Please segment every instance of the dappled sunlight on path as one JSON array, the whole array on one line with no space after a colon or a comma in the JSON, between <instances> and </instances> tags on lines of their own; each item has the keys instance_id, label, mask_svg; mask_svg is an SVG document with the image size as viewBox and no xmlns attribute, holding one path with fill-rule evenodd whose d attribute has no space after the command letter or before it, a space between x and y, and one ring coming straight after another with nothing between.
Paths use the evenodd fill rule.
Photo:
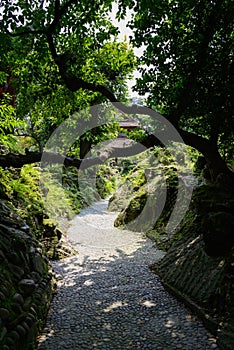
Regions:
<instances>
[{"instance_id":1,"label":"dappled sunlight on path","mask_svg":"<svg viewBox=\"0 0 234 350\"><path fill-rule=\"evenodd\" d=\"M149 271L148 266L163 256L163 252L156 249L151 242L139 233L118 230L113 227L113 221L116 214L105 212L107 202L103 201L86 209L75 219L69 231L69 237L79 251L79 255L52 263L58 277L58 288L49 313L46 326L40 338L39 350L58 350L105 349L109 350L126 349L138 350L183 349L191 350L198 349L210 349L217 348L215 341L206 331L198 320L185 308L165 291L157 276Z\"/></svg>"}]
</instances>

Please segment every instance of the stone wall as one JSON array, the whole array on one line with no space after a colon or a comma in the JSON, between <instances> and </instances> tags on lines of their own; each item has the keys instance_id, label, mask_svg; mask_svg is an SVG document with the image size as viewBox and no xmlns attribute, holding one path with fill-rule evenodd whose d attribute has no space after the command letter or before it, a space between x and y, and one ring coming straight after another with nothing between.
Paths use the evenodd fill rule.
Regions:
<instances>
[{"instance_id":1,"label":"stone wall","mask_svg":"<svg viewBox=\"0 0 234 350\"><path fill-rule=\"evenodd\" d=\"M222 349L226 349L230 350L234 349L234 247L234 217L232 214L234 210L233 192L214 186L203 186L194 192L193 198L190 209L176 235L180 237L171 247L161 261L155 264L152 268L160 277L165 286L174 294L194 310L201 318L212 333L216 334L218 338L218 343Z\"/></svg>"},{"instance_id":2,"label":"stone wall","mask_svg":"<svg viewBox=\"0 0 234 350\"><path fill-rule=\"evenodd\" d=\"M42 245L34 238L29 228L21 218L4 203L0 201L0 349L5 350L31 350L35 349L37 335L43 324L51 299L53 291L54 281L51 271L49 269L48 258L44 255Z\"/></svg>"},{"instance_id":3,"label":"stone wall","mask_svg":"<svg viewBox=\"0 0 234 350\"><path fill-rule=\"evenodd\" d=\"M233 190L224 186L212 185L203 185L195 189L189 209L179 228L170 234L166 234L165 230L168 220L173 209L177 193L176 183L171 186L171 181L167 191L167 196L164 209L159 219L148 232L146 223L150 224L150 207L147 211L148 215L142 216L141 225L136 225L136 229L145 232L148 237L155 241L157 247L166 251L164 258L159 262L152 266L152 270L159 275L166 288L190 307L198 314L212 333L217 335L220 348L230 350L234 349L234 214L234 207ZM156 200L150 201L150 195L155 192L153 199L157 199L160 194L161 185L154 179L131 193L131 197L122 209L115 222L115 226L133 228L136 213L135 208L140 208L143 214L144 208L139 192L145 197L145 193L142 189L147 190L147 201L152 204L154 210L158 210L155 206ZM120 189L111 199L109 207L117 208L123 202L119 198ZM126 199L130 195L125 187ZM151 186L153 190L151 194L148 190Z\"/></svg>"}]
</instances>

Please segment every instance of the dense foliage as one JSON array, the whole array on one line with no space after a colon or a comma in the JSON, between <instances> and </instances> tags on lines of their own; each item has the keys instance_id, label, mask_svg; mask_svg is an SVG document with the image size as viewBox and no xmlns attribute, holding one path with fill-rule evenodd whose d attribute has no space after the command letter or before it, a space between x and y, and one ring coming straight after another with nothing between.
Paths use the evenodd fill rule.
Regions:
<instances>
[{"instance_id":1,"label":"dense foliage","mask_svg":"<svg viewBox=\"0 0 234 350\"><path fill-rule=\"evenodd\" d=\"M56 128L71 115L95 104L104 103L108 100L115 102L119 100L126 103L128 98L126 80L131 75L136 64L132 48L127 42L118 42L117 37L118 31L111 22L109 16L112 6L112 0L102 0L89 2L69 0L39 1L13 1L1 2L0 45L2 54L0 58L0 131L1 153L6 159L11 151L23 153L25 162L33 162L32 152L38 151L42 152L46 143ZM144 53L138 62L141 66L142 78L137 81L136 89L141 94L148 94L148 105L162 113L177 129L187 144L195 148L204 155L210 171L210 179L216 182L222 174L231 175L225 161L232 161L232 135L233 124L231 99L233 84L231 73L233 65L231 61L233 35L232 30L231 0L199 1L144 1L122 0L119 4L118 18L123 18L129 10L133 9L130 25L133 31L132 44L137 47L144 45ZM113 113L109 123L86 131L70 148L66 156L84 158L94 145L117 135L118 127L113 121ZM149 147L155 146L155 138L148 138L148 134L140 128L129 135ZM77 117L77 124L85 122ZM221 176L223 182L228 182L226 177ZM90 114L87 119L97 117ZM144 124L144 116L140 115ZM5 164L11 165L11 160Z\"/></svg>"},{"instance_id":2,"label":"dense foliage","mask_svg":"<svg viewBox=\"0 0 234 350\"><path fill-rule=\"evenodd\" d=\"M103 101L102 95L96 91L90 92L82 90L82 86L74 89L70 86L73 76L95 85L105 85L110 89L114 90L117 97L126 100L127 95L126 78L132 71L134 67L134 53L126 42L118 42L115 38L117 30L108 19L106 12L110 10L111 2L107 1L96 3L92 7L84 2L78 4L74 1L63 1L47 2L43 1L29 2L14 1L5 3L2 7L1 36L1 50L7 54L1 55L1 82L5 87L2 92L3 96L9 90L9 86L14 87L12 93L17 94L16 110L15 115L26 123L24 128L17 127L17 135L28 135L33 138L35 145L42 151L46 142L56 127L73 113Z\"/></svg>"},{"instance_id":3,"label":"dense foliage","mask_svg":"<svg viewBox=\"0 0 234 350\"><path fill-rule=\"evenodd\" d=\"M131 1L120 1L122 10L120 16L124 16L128 8L133 9L132 19L129 25L134 33L132 40L135 46L139 47L143 46L144 52L139 61L142 77L138 79L136 90L143 95L148 94L148 104L166 116L172 123L190 134L181 132L185 141L203 153L214 170L216 161L217 166L216 173L225 172L224 166L218 155L218 149L225 160L233 160L233 81L233 13L232 2L228 0L222 1L186 1L175 0L161 1ZM207 148L213 149L210 153Z\"/></svg>"},{"instance_id":4,"label":"dense foliage","mask_svg":"<svg viewBox=\"0 0 234 350\"><path fill-rule=\"evenodd\" d=\"M27 133L32 136L41 150L49 136L57 126L73 112L85 107L102 102L105 98L111 101L126 101L126 86L124 79L131 73L134 66L133 53L126 43L120 43L116 41L117 30L108 18L113 1L102 0L88 4L82 1L65 0L25 2L15 1L7 1L2 4L1 37L1 49L8 54L1 55L1 82L7 81L6 91L11 88L13 102L17 99L16 115L27 122ZM232 9L230 0L220 1L155 1L157 2L125 0L119 2L118 18L124 17L129 9L133 9L131 25L134 35L131 42L137 47L144 45L145 51L139 62L142 66L142 78L138 80L136 89L142 94L149 93L148 104L162 113L176 126L187 144L196 148L204 155L211 171L211 177L214 182L221 173L230 174L224 160L231 160L233 156L231 147L233 123L232 112L232 98L233 84L231 72L233 66L231 61L233 36L232 31ZM84 156L86 148L91 148L86 144L80 154Z\"/></svg>"},{"instance_id":5,"label":"dense foliage","mask_svg":"<svg viewBox=\"0 0 234 350\"><path fill-rule=\"evenodd\" d=\"M108 18L108 14L111 9L111 1L100 1L91 3L71 1L7 1L1 3L0 42L1 55L0 63L0 133L1 155L7 158L9 154L20 153L27 157L37 151L42 152L46 143L55 129L72 114L105 101L97 86L104 86L115 91L116 95L124 101L128 99L126 80L132 73L135 63L133 51L127 42L120 42L116 39L117 31ZM61 215L69 217L87 203L85 201L95 196L91 188L86 189L88 198L82 198L79 188L76 170L64 170L61 183L56 182L56 174L60 172L55 166L41 175L38 169L29 164L18 170L1 168L0 181L1 196L11 202L21 215L35 228L33 216L42 223L44 203L40 195L39 176L43 182L42 189L51 189L45 197L47 214L53 218L53 224L57 223ZM118 127L112 116L109 123L87 131L73 143L69 149L68 156L84 158L93 145L117 135ZM104 168L98 171L98 189L102 196L107 195L114 185L111 180L113 175L109 174L110 182ZM84 123L94 116L86 114L84 120L79 119L82 113L77 113L76 123ZM83 89L82 81L93 84L93 91ZM75 88L71 87L73 78L82 85ZM6 166L11 166L11 160ZM62 146L59 151L63 151Z\"/></svg>"}]
</instances>

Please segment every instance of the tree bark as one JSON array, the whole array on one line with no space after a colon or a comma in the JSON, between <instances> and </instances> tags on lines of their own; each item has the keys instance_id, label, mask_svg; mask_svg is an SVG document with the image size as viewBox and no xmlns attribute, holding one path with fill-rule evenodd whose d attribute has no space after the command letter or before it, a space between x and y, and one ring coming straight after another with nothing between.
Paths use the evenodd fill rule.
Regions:
<instances>
[{"instance_id":1,"label":"tree bark","mask_svg":"<svg viewBox=\"0 0 234 350\"><path fill-rule=\"evenodd\" d=\"M80 158L83 159L84 159L86 155L90 152L92 144L92 140L88 140L83 137L83 134L80 138Z\"/></svg>"},{"instance_id":2,"label":"tree bark","mask_svg":"<svg viewBox=\"0 0 234 350\"><path fill-rule=\"evenodd\" d=\"M19 154L14 154L10 153L5 155L0 155L0 165L4 168L10 167L21 168L23 165L28 164L41 162L51 164L62 164L67 167L72 166L83 169L88 168L94 165L102 164L109 159L114 158L122 158L136 155L143 152L147 148L162 145L154 135L150 135L141 143L136 143L131 146L124 148L112 148L107 146L105 150L104 148L96 157L89 157L85 158L89 147L82 150L83 153L81 158L74 158L52 152L30 152L25 155ZM216 182L220 175L224 175L226 180L232 182L234 178L234 173L230 170L218 151L217 147L207 139L183 130L179 129L179 132L186 144L196 149L204 155L210 172L212 182Z\"/></svg>"},{"instance_id":3,"label":"tree bark","mask_svg":"<svg viewBox=\"0 0 234 350\"><path fill-rule=\"evenodd\" d=\"M216 144L209 140L202 137L186 131L180 129L178 130L184 141L188 145L196 149L203 154L206 160L210 173L212 182L216 182L220 174L226 175L232 182L234 174L228 167L226 163L222 158L219 152Z\"/></svg>"},{"instance_id":4,"label":"tree bark","mask_svg":"<svg viewBox=\"0 0 234 350\"><path fill-rule=\"evenodd\" d=\"M11 153L4 155L0 155L0 166L4 168L12 167L16 168L20 168L27 164L38 163L45 164L62 164L66 167L72 166L78 169L85 169L95 165L103 164L106 160L118 157L118 158L132 156L140 153L146 149L138 144L134 145L129 147L123 148L114 148L108 147L98 154L98 156L92 157L88 157L83 159L77 158L67 157L67 156L52 152L30 152L24 155L22 154L15 154Z\"/></svg>"}]
</instances>

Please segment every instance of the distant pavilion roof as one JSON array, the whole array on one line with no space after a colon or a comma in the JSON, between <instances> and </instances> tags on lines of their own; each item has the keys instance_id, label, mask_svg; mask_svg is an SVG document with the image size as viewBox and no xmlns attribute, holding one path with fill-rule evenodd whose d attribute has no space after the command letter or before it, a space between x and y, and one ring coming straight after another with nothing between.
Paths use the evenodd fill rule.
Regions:
<instances>
[{"instance_id":1,"label":"distant pavilion roof","mask_svg":"<svg viewBox=\"0 0 234 350\"><path fill-rule=\"evenodd\" d=\"M117 139L112 139L114 140L104 142L105 145L109 148L124 148L129 147L136 143L136 142L130 139L126 138L115 138Z\"/></svg>"},{"instance_id":2,"label":"distant pavilion roof","mask_svg":"<svg viewBox=\"0 0 234 350\"><path fill-rule=\"evenodd\" d=\"M127 137L125 133L120 132L116 139L105 141L104 143L107 147L114 148L125 148L131 146L136 143L136 142L128 138ZM124 117L124 119L120 120L119 123L120 127L127 130L131 130L141 125L140 124L137 120L136 120L130 117Z\"/></svg>"},{"instance_id":3,"label":"distant pavilion roof","mask_svg":"<svg viewBox=\"0 0 234 350\"><path fill-rule=\"evenodd\" d=\"M140 125L139 122L131 117L125 117L124 119L119 122L121 128L128 129L132 129L138 127Z\"/></svg>"}]
</instances>

